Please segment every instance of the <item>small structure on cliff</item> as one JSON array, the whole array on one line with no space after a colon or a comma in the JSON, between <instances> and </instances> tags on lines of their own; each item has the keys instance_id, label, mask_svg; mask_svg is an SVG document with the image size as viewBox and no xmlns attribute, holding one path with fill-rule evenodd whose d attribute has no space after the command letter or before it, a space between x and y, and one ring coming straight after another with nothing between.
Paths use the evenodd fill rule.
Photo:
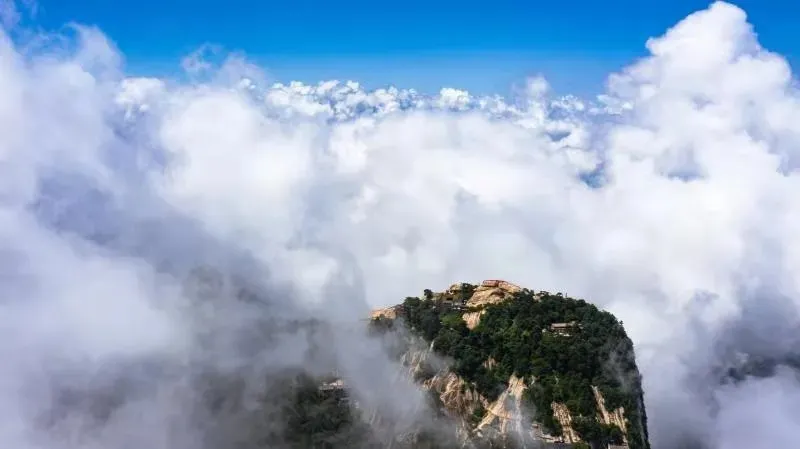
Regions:
<instances>
[{"instance_id":1,"label":"small structure on cliff","mask_svg":"<svg viewBox=\"0 0 800 449\"><path fill-rule=\"evenodd\" d=\"M554 323L549 326L549 331L555 334L563 336L571 336L573 330L579 327L579 323L575 321L570 322Z\"/></svg>"},{"instance_id":2,"label":"small structure on cliff","mask_svg":"<svg viewBox=\"0 0 800 449\"><path fill-rule=\"evenodd\" d=\"M491 288L497 288L512 293L517 293L522 291L522 288L512 283L502 280L484 280L481 285L482 287Z\"/></svg>"}]
</instances>

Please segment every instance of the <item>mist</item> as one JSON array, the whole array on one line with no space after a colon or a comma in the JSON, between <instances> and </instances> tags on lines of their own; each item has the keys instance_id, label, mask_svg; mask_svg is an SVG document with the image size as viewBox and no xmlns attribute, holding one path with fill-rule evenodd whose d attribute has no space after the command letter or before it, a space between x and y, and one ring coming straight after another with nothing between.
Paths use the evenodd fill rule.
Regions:
<instances>
[{"instance_id":1,"label":"mist","mask_svg":"<svg viewBox=\"0 0 800 449\"><path fill-rule=\"evenodd\" d=\"M243 402L278 389L286 373L324 375L336 369L360 401L381 409L400 430L417 425L425 397L409 382L395 376L398 366L362 328L369 309L394 304L425 289L442 290L454 282L501 278L532 289L564 292L602 306L621 318L636 347L654 449L786 447L800 431L800 385L797 377L800 238L799 190L800 102L796 80L784 58L760 46L743 10L719 1L646 42L649 55L609 75L606 94L594 99L552 96L545 78L531 77L516 98L478 97L452 87L430 97L397 86L366 92L355 82L276 83L240 53L207 60L217 47L205 47L185 58L186 80L126 76L123 56L101 29L75 23L57 32L22 28L19 18L26 9L0 1L0 292L0 441L15 448L198 448L236 444L226 419L204 415L202 389L208 376L234 375ZM74 395L90 390L107 394L114 407L83 410ZM324 323L324 332L310 330L311 323Z\"/></svg>"}]
</instances>

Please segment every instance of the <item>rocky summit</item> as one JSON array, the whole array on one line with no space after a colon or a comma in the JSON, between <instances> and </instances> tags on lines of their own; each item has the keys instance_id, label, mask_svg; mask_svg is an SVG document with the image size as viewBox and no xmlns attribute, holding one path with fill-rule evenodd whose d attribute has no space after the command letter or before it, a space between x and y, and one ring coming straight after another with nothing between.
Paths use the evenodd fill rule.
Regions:
<instances>
[{"instance_id":1,"label":"rocky summit","mask_svg":"<svg viewBox=\"0 0 800 449\"><path fill-rule=\"evenodd\" d=\"M410 331L394 352L414 380L432 396L435 407L453 423L455 438L441 447L564 448L649 448L646 416L640 375L635 362L633 346L620 321L586 301L544 291L534 292L501 280L489 280L477 285L458 282L443 292L424 291L422 297L409 297L401 304L372 312L370 327L385 334L405 328Z\"/></svg>"}]
</instances>

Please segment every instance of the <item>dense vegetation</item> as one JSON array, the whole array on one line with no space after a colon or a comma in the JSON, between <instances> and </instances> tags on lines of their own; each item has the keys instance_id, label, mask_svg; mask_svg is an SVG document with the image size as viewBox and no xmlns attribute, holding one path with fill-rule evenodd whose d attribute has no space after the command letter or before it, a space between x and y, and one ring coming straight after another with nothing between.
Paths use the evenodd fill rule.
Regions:
<instances>
[{"instance_id":1,"label":"dense vegetation","mask_svg":"<svg viewBox=\"0 0 800 449\"><path fill-rule=\"evenodd\" d=\"M434 345L435 350L454 359L453 371L472 384L485 397L493 401L505 389L509 378L512 374L525 379L528 386L525 397L536 412L535 420L553 434L561 434L561 429L552 412L551 402L565 403L574 419L573 426L582 438L597 447L622 442L622 433L619 428L602 424L595 419L597 408L591 386L597 386L605 398L608 411L623 406L628 423L629 446L633 449L648 448L640 378L634 359L633 346L622 325L612 314L600 310L585 301L542 292L535 297L532 291L524 290L507 301L487 307L478 326L469 331L462 317L463 311L453 309L449 302L438 300L427 292L423 298L409 297L403 303L403 315L409 327ZM551 324L575 322L566 335L551 331ZM491 359L496 363L486 364Z\"/></svg>"},{"instance_id":2,"label":"dense vegetation","mask_svg":"<svg viewBox=\"0 0 800 449\"><path fill-rule=\"evenodd\" d=\"M428 427L406 436L377 431L368 424L350 402L347 391L343 389L319 389L319 381L305 376L295 378L290 400L286 402L282 413L286 420L286 424L281 433L283 447L301 449L383 449L387 447L398 449L463 449L457 440L448 435L431 431L436 427L428 423ZM439 398L431 394L431 409L441 410L441 404L434 404ZM493 446L478 446L473 449L489 449ZM510 449L510 445L503 448Z\"/></svg>"}]
</instances>

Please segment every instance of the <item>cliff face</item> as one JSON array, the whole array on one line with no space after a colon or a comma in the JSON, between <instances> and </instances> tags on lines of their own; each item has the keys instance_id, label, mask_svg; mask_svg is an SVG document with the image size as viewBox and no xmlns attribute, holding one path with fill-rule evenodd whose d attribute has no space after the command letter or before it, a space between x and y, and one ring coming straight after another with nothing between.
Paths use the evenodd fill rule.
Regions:
<instances>
[{"instance_id":1,"label":"cliff face","mask_svg":"<svg viewBox=\"0 0 800 449\"><path fill-rule=\"evenodd\" d=\"M491 280L478 285L456 284L440 294L426 290L422 298L408 298L400 305L372 312L371 325L387 332L402 323L413 332L400 358L412 376L437 399L444 413L457 421L460 445L498 447L649 448L640 377L635 362L632 345L621 324L611 315L583 301L543 292L536 293L503 281ZM432 366L442 366L442 360L448 362L445 368L434 370ZM413 344L412 339L418 339L425 344Z\"/></svg>"}]
</instances>

